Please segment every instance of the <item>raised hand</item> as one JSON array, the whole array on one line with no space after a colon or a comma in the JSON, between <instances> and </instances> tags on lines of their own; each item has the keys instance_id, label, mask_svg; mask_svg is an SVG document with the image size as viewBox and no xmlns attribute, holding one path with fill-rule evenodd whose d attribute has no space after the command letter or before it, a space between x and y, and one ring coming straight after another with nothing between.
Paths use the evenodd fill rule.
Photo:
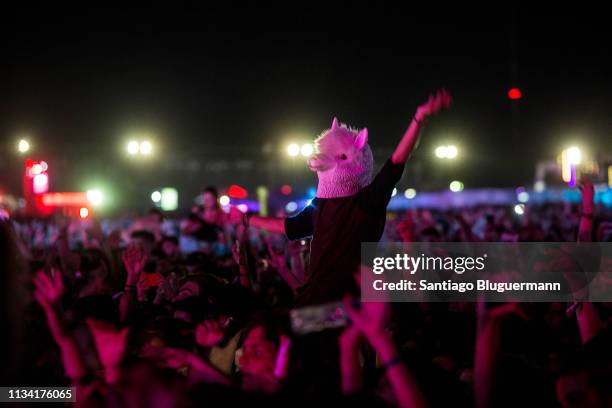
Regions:
<instances>
[{"instance_id":1,"label":"raised hand","mask_svg":"<svg viewBox=\"0 0 612 408\"><path fill-rule=\"evenodd\" d=\"M35 288L34 297L43 308L55 307L59 302L65 291L60 271L57 269L52 269L52 277L48 277L50 276L42 270L37 273L33 281Z\"/></svg>"},{"instance_id":2,"label":"raised hand","mask_svg":"<svg viewBox=\"0 0 612 408\"><path fill-rule=\"evenodd\" d=\"M203 347L211 347L215 346L220 343L223 339L225 334L224 329L222 325L218 320L214 319L209 319L211 320L206 320L197 325L195 332L196 342L199 345Z\"/></svg>"},{"instance_id":3,"label":"raised hand","mask_svg":"<svg viewBox=\"0 0 612 408\"><path fill-rule=\"evenodd\" d=\"M386 334L385 330L390 316L390 304L387 302L366 302L362 303L358 311L353 305L353 297L347 296L344 300L345 309L353 325L370 343L374 345L380 341Z\"/></svg>"},{"instance_id":4,"label":"raised hand","mask_svg":"<svg viewBox=\"0 0 612 408\"><path fill-rule=\"evenodd\" d=\"M133 243L127 247L122 256L122 259L127 272L127 285L135 285L138 283L138 279L143 269L147 259L144 250L141 245Z\"/></svg>"},{"instance_id":5,"label":"raised hand","mask_svg":"<svg viewBox=\"0 0 612 408\"><path fill-rule=\"evenodd\" d=\"M411 153L416 146L422 122L428 117L451 105L452 99L450 93L443 89L434 94L430 94L429 99L423 104L419 106L409 127L404 134L392 155L392 161L394 164L405 163Z\"/></svg>"},{"instance_id":6,"label":"raised hand","mask_svg":"<svg viewBox=\"0 0 612 408\"><path fill-rule=\"evenodd\" d=\"M417 120L421 121L443 109L447 108L451 105L452 101L452 97L450 93L444 89L439 90L434 94L430 94L428 100L417 108L417 112L415 116Z\"/></svg>"}]
</instances>

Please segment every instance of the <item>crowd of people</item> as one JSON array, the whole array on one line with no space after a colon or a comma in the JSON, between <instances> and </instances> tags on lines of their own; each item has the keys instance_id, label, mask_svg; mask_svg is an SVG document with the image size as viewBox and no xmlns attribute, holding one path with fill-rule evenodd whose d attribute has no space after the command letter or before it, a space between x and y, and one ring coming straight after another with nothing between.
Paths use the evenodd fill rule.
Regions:
<instances>
[{"instance_id":1,"label":"crowd of people","mask_svg":"<svg viewBox=\"0 0 612 408\"><path fill-rule=\"evenodd\" d=\"M348 295L336 306L349 316L347 326L299 335L291 324L296 294L308 279L309 239L293 240L249 225L219 206L215 188L203 191L201 203L182 219L166 219L156 208L136 220L77 220L58 216L47 219L12 218L2 224L4 327L14 334L6 367L17 367L11 377L22 385L76 386L79 406L186 406L231 404L300 405L341 403L410 407L441 406L518 406L605 407L611 403L612 365L611 336L612 304L582 302L571 308L562 303L501 304L490 307L476 303L361 303ZM520 217L509 208L489 206L438 211L418 209L388 214L383 240L411 242L436 241L611 241L610 211L593 205L592 186L586 185L580 207L569 204L527 205Z\"/></svg>"}]
</instances>

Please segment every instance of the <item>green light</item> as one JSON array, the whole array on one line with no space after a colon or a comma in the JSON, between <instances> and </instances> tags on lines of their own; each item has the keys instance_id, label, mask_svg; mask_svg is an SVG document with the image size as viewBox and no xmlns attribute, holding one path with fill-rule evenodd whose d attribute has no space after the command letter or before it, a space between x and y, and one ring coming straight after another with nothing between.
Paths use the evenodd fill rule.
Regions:
<instances>
[{"instance_id":1,"label":"green light","mask_svg":"<svg viewBox=\"0 0 612 408\"><path fill-rule=\"evenodd\" d=\"M163 188L161 191L161 209L165 211L175 211L178 207L178 191L174 188Z\"/></svg>"}]
</instances>

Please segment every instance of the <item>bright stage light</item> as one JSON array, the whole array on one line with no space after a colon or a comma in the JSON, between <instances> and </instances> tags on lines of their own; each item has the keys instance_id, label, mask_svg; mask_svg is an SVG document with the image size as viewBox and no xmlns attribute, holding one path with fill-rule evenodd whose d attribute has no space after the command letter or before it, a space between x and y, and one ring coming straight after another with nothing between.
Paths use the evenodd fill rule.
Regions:
<instances>
[{"instance_id":1,"label":"bright stage light","mask_svg":"<svg viewBox=\"0 0 612 408\"><path fill-rule=\"evenodd\" d=\"M404 194L407 199L413 199L416 195L417 194L416 190L412 188L409 188L405 190Z\"/></svg>"},{"instance_id":2,"label":"bright stage light","mask_svg":"<svg viewBox=\"0 0 612 408\"><path fill-rule=\"evenodd\" d=\"M160 205L162 210L167 211L175 211L178 207L178 191L174 188L169 187L161 189L161 203Z\"/></svg>"},{"instance_id":3,"label":"bright stage light","mask_svg":"<svg viewBox=\"0 0 612 408\"><path fill-rule=\"evenodd\" d=\"M151 195L151 199L154 203L158 203L161 201L162 195L160 191L154 191Z\"/></svg>"},{"instance_id":4,"label":"bright stage light","mask_svg":"<svg viewBox=\"0 0 612 408\"><path fill-rule=\"evenodd\" d=\"M24 139L21 139L18 143L18 151L21 153L25 153L29 151L30 149L30 145L28 141Z\"/></svg>"},{"instance_id":5,"label":"bright stage light","mask_svg":"<svg viewBox=\"0 0 612 408\"><path fill-rule=\"evenodd\" d=\"M151 142L147 141L142 141L139 146L139 150L142 155L147 155L151 154L153 148Z\"/></svg>"},{"instance_id":6,"label":"bright stage light","mask_svg":"<svg viewBox=\"0 0 612 408\"><path fill-rule=\"evenodd\" d=\"M396 196L397 194L397 188L394 188L392 192L392 197Z\"/></svg>"},{"instance_id":7,"label":"bright stage light","mask_svg":"<svg viewBox=\"0 0 612 408\"><path fill-rule=\"evenodd\" d=\"M441 158L446 158L448 153L448 149L447 146L439 146L435 149L435 153L436 157Z\"/></svg>"},{"instance_id":8,"label":"bright stage light","mask_svg":"<svg viewBox=\"0 0 612 408\"><path fill-rule=\"evenodd\" d=\"M296 157L300 152L300 147L298 144L292 143L287 147L287 151L288 155L292 157Z\"/></svg>"},{"instance_id":9,"label":"bright stage light","mask_svg":"<svg viewBox=\"0 0 612 408\"><path fill-rule=\"evenodd\" d=\"M138 154L139 150L139 144L137 141L131 140L127 145L127 150L128 154L133 155L134 155Z\"/></svg>"},{"instance_id":10,"label":"bright stage light","mask_svg":"<svg viewBox=\"0 0 612 408\"><path fill-rule=\"evenodd\" d=\"M103 200L102 193L100 190L96 189L91 189L86 192L86 196L88 201L94 206L100 206Z\"/></svg>"},{"instance_id":11,"label":"bright stage light","mask_svg":"<svg viewBox=\"0 0 612 408\"><path fill-rule=\"evenodd\" d=\"M48 191L49 183L48 175L46 173L42 173L35 176L33 180L33 190L35 194L40 194L44 193Z\"/></svg>"},{"instance_id":12,"label":"bright stage light","mask_svg":"<svg viewBox=\"0 0 612 408\"><path fill-rule=\"evenodd\" d=\"M219 197L219 202L221 206L226 206L230 204L230 197L226 195L223 195Z\"/></svg>"},{"instance_id":13,"label":"bright stage light","mask_svg":"<svg viewBox=\"0 0 612 408\"><path fill-rule=\"evenodd\" d=\"M456 146L452 145L440 145L442 146L438 146L435 150L435 154L437 158L444 159L455 159L458 155L458 149Z\"/></svg>"},{"instance_id":14,"label":"bright stage light","mask_svg":"<svg viewBox=\"0 0 612 408\"><path fill-rule=\"evenodd\" d=\"M459 192L463 190L464 188L463 182L455 180L450 183L449 186L450 191L455 192Z\"/></svg>"},{"instance_id":15,"label":"bright stage light","mask_svg":"<svg viewBox=\"0 0 612 408\"><path fill-rule=\"evenodd\" d=\"M520 89L518 88L511 88L508 92L508 98L512 100L518 100L522 98L522 93Z\"/></svg>"},{"instance_id":16,"label":"bright stage light","mask_svg":"<svg viewBox=\"0 0 612 408\"><path fill-rule=\"evenodd\" d=\"M446 158L451 159L452 159L456 158L458 154L458 150L456 146L452 145L448 145L446 149Z\"/></svg>"},{"instance_id":17,"label":"bright stage light","mask_svg":"<svg viewBox=\"0 0 612 408\"><path fill-rule=\"evenodd\" d=\"M573 146L567 149L567 159L569 163L570 164L577 165L581 163L581 151L578 147L574 146Z\"/></svg>"},{"instance_id":18,"label":"bright stage light","mask_svg":"<svg viewBox=\"0 0 612 408\"><path fill-rule=\"evenodd\" d=\"M523 215L525 210L525 208L524 204L518 204L514 206L514 212L518 215Z\"/></svg>"},{"instance_id":19,"label":"bright stage light","mask_svg":"<svg viewBox=\"0 0 612 408\"><path fill-rule=\"evenodd\" d=\"M302 156L306 157L310 157L313 153L314 149L312 144L308 143L303 145L302 146L300 150Z\"/></svg>"},{"instance_id":20,"label":"bright stage light","mask_svg":"<svg viewBox=\"0 0 612 408\"><path fill-rule=\"evenodd\" d=\"M84 219L88 217L89 213L89 210L87 208L83 207L81 209L80 207L79 213L80 217Z\"/></svg>"}]
</instances>

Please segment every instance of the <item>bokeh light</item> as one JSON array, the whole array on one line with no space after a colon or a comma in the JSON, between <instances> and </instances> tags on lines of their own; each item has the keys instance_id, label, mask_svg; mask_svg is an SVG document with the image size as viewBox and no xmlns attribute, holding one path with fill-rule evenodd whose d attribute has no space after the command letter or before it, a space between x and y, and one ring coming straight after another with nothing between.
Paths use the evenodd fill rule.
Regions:
<instances>
[{"instance_id":1,"label":"bokeh light","mask_svg":"<svg viewBox=\"0 0 612 408\"><path fill-rule=\"evenodd\" d=\"M91 189L86 192L86 194L87 200L94 206L98 206L102 204L103 198L102 192L98 189Z\"/></svg>"},{"instance_id":2,"label":"bokeh light","mask_svg":"<svg viewBox=\"0 0 612 408\"><path fill-rule=\"evenodd\" d=\"M283 195L289 195L292 193L292 189L291 185L286 184L282 186L280 190Z\"/></svg>"},{"instance_id":3,"label":"bokeh light","mask_svg":"<svg viewBox=\"0 0 612 408\"><path fill-rule=\"evenodd\" d=\"M450 191L455 192L459 192L463 190L464 188L464 186L462 182L457 180L453 180L449 185L449 187Z\"/></svg>"},{"instance_id":4,"label":"bokeh light","mask_svg":"<svg viewBox=\"0 0 612 408\"><path fill-rule=\"evenodd\" d=\"M458 150L456 146L452 145L448 145L446 151L446 156L448 159L452 159L456 158L458 154Z\"/></svg>"},{"instance_id":5,"label":"bokeh light","mask_svg":"<svg viewBox=\"0 0 612 408\"><path fill-rule=\"evenodd\" d=\"M567 159L569 163L570 164L577 165L581 163L581 151L578 147L574 146L567 148Z\"/></svg>"},{"instance_id":6,"label":"bokeh light","mask_svg":"<svg viewBox=\"0 0 612 408\"><path fill-rule=\"evenodd\" d=\"M158 203L162 200L161 199L162 196L160 191L155 191L151 193L151 199L154 203Z\"/></svg>"},{"instance_id":7,"label":"bokeh light","mask_svg":"<svg viewBox=\"0 0 612 408\"><path fill-rule=\"evenodd\" d=\"M290 157L295 157L299 155L300 151L300 147L298 144L292 143L293 144L289 144L287 148L287 152Z\"/></svg>"},{"instance_id":8,"label":"bokeh light","mask_svg":"<svg viewBox=\"0 0 612 408\"><path fill-rule=\"evenodd\" d=\"M137 141L131 140L127 145L127 151L129 155L134 155L138 154L139 150L139 144Z\"/></svg>"},{"instance_id":9,"label":"bokeh light","mask_svg":"<svg viewBox=\"0 0 612 408\"><path fill-rule=\"evenodd\" d=\"M447 147L445 146L439 146L435 149L435 153L436 157L441 158L446 158L447 156Z\"/></svg>"},{"instance_id":10,"label":"bokeh light","mask_svg":"<svg viewBox=\"0 0 612 408\"><path fill-rule=\"evenodd\" d=\"M160 205L162 210L167 211L175 211L178 207L178 191L174 188L170 187L166 187L161 190L161 200Z\"/></svg>"},{"instance_id":11,"label":"bokeh light","mask_svg":"<svg viewBox=\"0 0 612 408\"><path fill-rule=\"evenodd\" d=\"M514 206L514 212L518 215L523 215L525 211L525 207L524 204L518 204Z\"/></svg>"},{"instance_id":12,"label":"bokeh light","mask_svg":"<svg viewBox=\"0 0 612 408\"><path fill-rule=\"evenodd\" d=\"M297 203L293 201L290 202L286 204L285 209L288 213L292 213L296 211L298 207Z\"/></svg>"},{"instance_id":13,"label":"bokeh light","mask_svg":"<svg viewBox=\"0 0 612 408\"><path fill-rule=\"evenodd\" d=\"M512 100L518 100L522 98L522 93L520 89L515 87L516 88L511 88L508 92L508 98Z\"/></svg>"},{"instance_id":14,"label":"bokeh light","mask_svg":"<svg viewBox=\"0 0 612 408\"><path fill-rule=\"evenodd\" d=\"M21 153L25 153L29 151L30 149L30 144L27 140L23 139L20 139L18 143L18 151Z\"/></svg>"},{"instance_id":15,"label":"bokeh light","mask_svg":"<svg viewBox=\"0 0 612 408\"><path fill-rule=\"evenodd\" d=\"M226 195L223 195L219 197L219 202L221 206L226 206L230 204L230 197Z\"/></svg>"},{"instance_id":16,"label":"bokeh light","mask_svg":"<svg viewBox=\"0 0 612 408\"><path fill-rule=\"evenodd\" d=\"M153 147L150 141L142 141L139 146L139 150L142 155L149 155L152 153Z\"/></svg>"},{"instance_id":17,"label":"bokeh light","mask_svg":"<svg viewBox=\"0 0 612 408\"><path fill-rule=\"evenodd\" d=\"M416 190L412 188L409 188L405 190L404 195L407 199L412 199L417 196L415 195L417 194Z\"/></svg>"},{"instance_id":18,"label":"bokeh light","mask_svg":"<svg viewBox=\"0 0 612 408\"><path fill-rule=\"evenodd\" d=\"M314 149L312 144L310 143L309 143L302 145L302 146L300 150L302 156L306 157L310 157L313 153Z\"/></svg>"},{"instance_id":19,"label":"bokeh light","mask_svg":"<svg viewBox=\"0 0 612 408\"><path fill-rule=\"evenodd\" d=\"M37 163L33 165L31 169L31 174L34 175L38 175L42 173L43 171L42 165L38 163Z\"/></svg>"}]
</instances>

